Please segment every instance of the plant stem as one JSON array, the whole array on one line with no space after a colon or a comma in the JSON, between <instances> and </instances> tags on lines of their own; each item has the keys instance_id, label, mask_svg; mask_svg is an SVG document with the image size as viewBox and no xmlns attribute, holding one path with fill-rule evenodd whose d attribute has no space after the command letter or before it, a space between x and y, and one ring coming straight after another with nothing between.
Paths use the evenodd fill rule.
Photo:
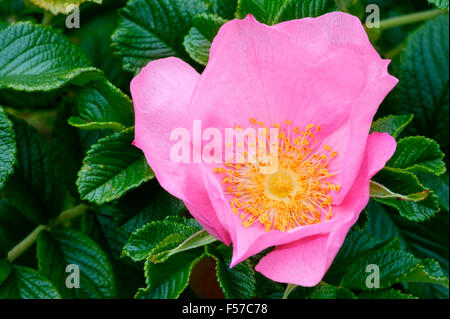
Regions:
<instances>
[{"instance_id":1,"label":"plant stem","mask_svg":"<svg viewBox=\"0 0 450 319\"><path fill-rule=\"evenodd\" d=\"M84 204L80 204L76 206L64 211L52 222L51 222L49 226L52 227L58 225L59 225L65 222L73 219L84 214L89 207Z\"/></svg>"},{"instance_id":2,"label":"plant stem","mask_svg":"<svg viewBox=\"0 0 450 319\"><path fill-rule=\"evenodd\" d=\"M60 224L80 216L86 212L88 208L88 206L84 204L81 204L62 212L55 220L48 225L39 225L25 238L8 252L8 261L12 262L20 256L24 252L30 247L32 246L37 239L39 234L43 231Z\"/></svg>"},{"instance_id":3,"label":"plant stem","mask_svg":"<svg viewBox=\"0 0 450 319\"><path fill-rule=\"evenodd\" d=\"M43 18L41 24L45 26L50 25L51 22L53 18L54 17L52 13L48 12L44 12Z\"/></svg>"},{"instance_id":4,"label":"plant stem","mask_svg":"<svg viewBox=\"0 0 450 319\"><path fill-rule=\"evenodd\" d=\"M383 57L387 59L392 59L396 56L404 49L405 45L405 43L401 42L393 48L389 50L383 54Z\"/></svg>"},{"instance_id":5,"label":"plant stem","mask_svg":"<svg viewBox=\"0 0 450 319\"><path fill-rule=\"evenodd\" d=\"M287 299L290 294L297 286L298 285L292 284L288 284L284 293L282 299Z\"/></svg>"},{"instance_id":6,"label":"plant stem","mask_svg":"<svg viewBox=\"0 0 450 319\"><path fill-rule=\"evenodd\" d=\"M38 236L40 232L48 228L48 226L44 225L39 225L24 239L17 245L8 252L8 259L11 263L12 262L31 246L37 239Z\"/></svg>"},{"instance_id":7,"label":"plant stem","mask_svg":"<svg viewBox=\"0 0 450 319\"><path fill-rule=\"evenodd\" d=\"M383 30L404 25L411 24L427 20L435 17L447 11L439 9L433 9L420 12L399 16L394 17L386 19L380 21L380 29Z\"/></svg>"}]
</instances>

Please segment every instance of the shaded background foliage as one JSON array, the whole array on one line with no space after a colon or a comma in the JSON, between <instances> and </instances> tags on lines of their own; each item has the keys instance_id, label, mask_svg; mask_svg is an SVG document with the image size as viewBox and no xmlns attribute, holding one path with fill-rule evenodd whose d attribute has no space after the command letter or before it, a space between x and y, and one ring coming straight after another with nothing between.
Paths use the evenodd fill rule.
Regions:
<instances>
[{"instance_id":1,"label":"shaded background foliage","mask_svg":"<svg viewBox=\"0 0 450 319\"><path fill-rule=\"evenodd\" d=\"M449 43L448 0L203 0L109 0L97 1L57 0L0 0L0 298L177 298L210 296L238 298L448 298L449 252L449 178L447 174L449 145ZM267 250L230 269L231 250L208 236L190 216L183 204L160 187L141 152L132 146L134 113L129 93L129 81L148 61L169 56L178 56L201 72L208 61L209 47L220 26L228 20L252 14L260 21L270 25L283 21L339 10L353 14L365 21L367 4L378 4L382 21L382 29L367 29L371 41L384 58L394 59L389 71L401 81L380 107L373 131L390 132L400 144L394 157L376 177L371 200L347 238L342 249L322 282L314 288L294 287L270 281L254 271L254 266ZM81 29L66 29L64 9L68 3L81 4ZM65 284L67 264L78 264L81 272L81 289L68 289ZM380 289L371 290L366 287L366 265L376 263L381 269ZM383 27L384 23L403 16L431 11L427 18Z\"/></svg>"}]
</instances>

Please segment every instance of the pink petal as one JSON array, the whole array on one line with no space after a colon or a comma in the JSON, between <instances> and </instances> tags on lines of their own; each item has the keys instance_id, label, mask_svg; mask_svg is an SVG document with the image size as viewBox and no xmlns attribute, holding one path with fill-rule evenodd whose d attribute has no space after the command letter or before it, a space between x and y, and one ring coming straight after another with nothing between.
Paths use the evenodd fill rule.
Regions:
<instances>
[{"instance_id":1,"label":"pink petal","mask_svg":"<svg viewBox=\"0 0 450 319\"><path fill-rule=\"evenodd\" d=\"M258 222L254 223L251 227L245 228L240 218L232 212L228 200L223 193L221 184L217 180L215 176L208 170L202 170L202 176L212 204L215 210L217 211L223 226L229 231L233 245L233 254L231 267L251 256L269 247L288 243L304 237L320 234L327 234L337 227L339 224L349 220L353 215L346 211L340 213L336 213L333 219L316 224L296 228L286 232L275 230L270 232L266 232L262 224Z\"/></svg>"},{"instance_id":2,"label":"pink petal","mask_svg":"<svg viewBox=\"0 0 450 319\"><path fill-rule=\"evenodd\" d=\"M209 63L199 81L193 95L192 104L205 126L222 128L239 126L248 127L250 117L261 120L269 126L276 122L281 123L288 119L300 127L312 123L321 125L322 130L318 135L319 143L329 145L340 154L329 164L330 171L338 173L335 182L342 185L341 192L333 194L334 204L339 205L352 186L361 165L365 151L367 138L373 117L380 103L398 81L387 73L388 61L382 60L372 47L360 22L349 14L335 13L321 19L304 19L291 21L272 27L261 24L250 16L243 20L233 20L222 27L212 45ZM268 236L262 225L256 223L247 229L243 227L239 218L230 213L229 196L224 195L222 186L211 173L202 171L203 178L213 204L222 223L231 235L234 246L233 265L269 246L284 244L312 234L329 233L340 223L350 218L347 211L336 213L331 221L292 230L286 233L275 231ZM335 41L330 38L340 26L359 39L344 38Z\"/></svg>"},{"instance_id":3,"label":"pink petal","mask_svg":"<svg viewBox=\"0 0 450 319\"><path fill-rule=\"evenodd\" d=\"M330 164L330 171L339 172L333 182L342 186L340 192L332 194L335 203L340 204L352 185L363 156L367 137L373 117L381 102L398 81L386 72L389 61L381 59L370 43L361 23L356 17L343 13L333 13L317 18L309 18L289 21L270 27L258 22L251 16L243 20L233 20L223 26L214 40L210 52L210 60L195 89L192 100L192 105L205 127L229 128L239 125L245 128L250 126L249 119L254 118L268 126L288 120L302 128L311 123L322 126L322 131L316 135L320 145L330 145L339 154Z\"/></svg>"},{"instance_id":4,"label":"pink petal","mask_svg":"<svg viewBox=\"0 0 450 319\"><path fill-rule=\"evenodd\" d=\"M160 185L173 195L183 200L191 213L206 230L216 237L225 242L229 242L229 235L218 220L212 207L201 179L196 164L174 163L170 158L170 149L175 142L170 140L170 134L174 128L185 128L191 133L193 120L188 109L190 99L195 86L199 78L199 74L188 64L177 58L167 58L151 62L131 81L131 90L135 111L135 138L134 145L140 148L144 153L149 164L152 168Z\"/></svg>"},{"instance_id":5,"label":"pink petal","mask_svg":"<svg viewBox=\"0 0 450 319\"><path fill-rule=\"evenodd\" d=\"M331 48L327 34L312 20L297 20L303 27L303 32L293 35L259 23L251 15L245 19L230 21L223 26L214 40L211 49L209 62L199 81L194 93L192 103L203 114L202 119L207 126L220 128L238 126L249 127L249 118L255 118L270 126L274 123L281 123L289 119L302 128L311 123L319 124L330 132L349 116L352 103L359 95L364 88L364 71L357 55L345 49Z\"/></svg>"},{"instance_id":6,"label":"pink petal","mask_svg":"<svg viewBox=\"0 0 450 319\"><path fill-rule=\"evenodd\" d=\"M337 205L340 204L352 186L357 175L355 168L360 166L364 156L366 142L374 116L379 106L387 95L398 82L398 80L387 73L388 61L384 61L379 72L379 77L367 86L353 104L350 119L323 141L324 144L331 145L338 150L339 155L334 160L330 162L329 171L342 171L335 182L342 185L341 191L333 195L333 203Z\"/></svg>"},{"instance_id":7,"label":"pink petal","mask_svg":"<svg viewBox=\"0 0 450 319\"><path fill-rule=\"evenodd\" d=\"M343 48L356 53L361 57L367 56L367 62L371 58L379 58L379 55L373 47L370 42L366 32L359 19L355 16L342 12L331 12L315 18L306 18L299 20L294 20L283 22L274 26L277 30L292 34L298 33L302 26L302 21L306 21L310 22L315 21L327 36L328 40L333 47Z\"/></svg>"},{"instance_id":8,"label":"pink petal","mask_svg":"<svg viewBox=\"0 0 450 319\"><path fill-rule=\"evenodd\" d=\"M369 181L385 164L395 151L396 145L395 140L389 135L385 133L373 133L368 137L366 152L362 166L352 188L340 206L336 207L340 212L346 212L351 218L345 221L340 222L331 233L323 235L305 237L291 243L279 246L260 260L255 269L267 277L275 281L289 283L304 286L315 286L322 279L343 243L349 229L357 220L362 209L366 206L369 199Z\"/></svg>"}]
</instances>

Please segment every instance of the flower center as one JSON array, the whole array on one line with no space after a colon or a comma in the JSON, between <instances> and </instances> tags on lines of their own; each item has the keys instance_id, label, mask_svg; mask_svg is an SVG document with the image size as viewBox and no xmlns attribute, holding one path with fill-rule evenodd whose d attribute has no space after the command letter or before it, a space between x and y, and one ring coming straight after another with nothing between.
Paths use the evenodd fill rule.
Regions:
<instances>
[{"instance_id":1,"label":"flower center","mask_svg":"<svg viewBox=\"0 0 450 319\"><path fill-rule=\"evenodd\" d=\"M321 130L320 126L309 124L302 130L297 126L292 128L291 121L287 120L283 126L276 123L272 126L278 129L275 141L277 141L275 154L261 154L258 149L256 160L243 163L225 163L225 167L214 168L214 172L223 175L222 182L225 188L225 193L230 197L230 207L234 214L239 215L244 226L248 227L257 222L261 223L267 231L275 230L286 231L298 227L319 223L332 217L332 199L330 192L340 190L340 186L329 182L338 172L329 172L328 167L329 162L338 155L329 145L319 146L315 133ZM268 150L273 140L267 134L263 134L263 143ZM276 160L276 169L272 171L267 171L268 159ZM262 122L250 119L254 125L269 132ZM245 150L242 154L235 154L238 159L249 155ZM260 137L258 133L258 145L261 145Z\"/></svg>"},{"instance_id":2,"label":"flower center","mask_svg":"<svg viewBox=\"0 0 450 319\"><path fill-rule=\"evenodd\" d=\"M285 170L278 170L276 173L266 176L265 180L266 190L266 196L275 200L283 200L287 198L295 192L296 186L295 176L292 172Z\"/></svg>"}]
</instances>

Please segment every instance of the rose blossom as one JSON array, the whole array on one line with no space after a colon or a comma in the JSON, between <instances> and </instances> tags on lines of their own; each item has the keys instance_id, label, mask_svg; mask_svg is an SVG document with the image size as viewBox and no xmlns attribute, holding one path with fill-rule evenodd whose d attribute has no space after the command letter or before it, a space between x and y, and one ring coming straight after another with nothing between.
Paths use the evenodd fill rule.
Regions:
<instances>
[{"instance_id":1,"label":"rose blossom","mask_svg":"<svg viewBox=\"0 0 450 319\"><path fill-rule=\"evenodd\" d=\"M142 149L161 186L184 202L190 213L210 234L228 245L233 242L232 266L269 247L276 246L256 265L256 270L275 281L313 287L321 280L340 248L350 227L355 223L369 199L369 180L382 168L395 151L396 143L390 135L383 133L369 133L373 117L384 98L398 81L386 72L390 61L381 59L370 43L362 25L356 17L341 12L334 12L319 17L288 21L272 26L261 24L250 15L243 20L232 20L222 27L211 45L209 62L201 76L188 64L177 58L167 58L150 62L132 81L131 89L135 110L135 145ZM223 132L225 128L278 128L278 170L267 175L259 170L266 163L259 160L253 163L224 159L225 163L176 163L169 158L174 141L169 138L174 128L186 128L192 138L192 122L200 119L204 128L216 128Z\"/></svg>"}]
</instances>

